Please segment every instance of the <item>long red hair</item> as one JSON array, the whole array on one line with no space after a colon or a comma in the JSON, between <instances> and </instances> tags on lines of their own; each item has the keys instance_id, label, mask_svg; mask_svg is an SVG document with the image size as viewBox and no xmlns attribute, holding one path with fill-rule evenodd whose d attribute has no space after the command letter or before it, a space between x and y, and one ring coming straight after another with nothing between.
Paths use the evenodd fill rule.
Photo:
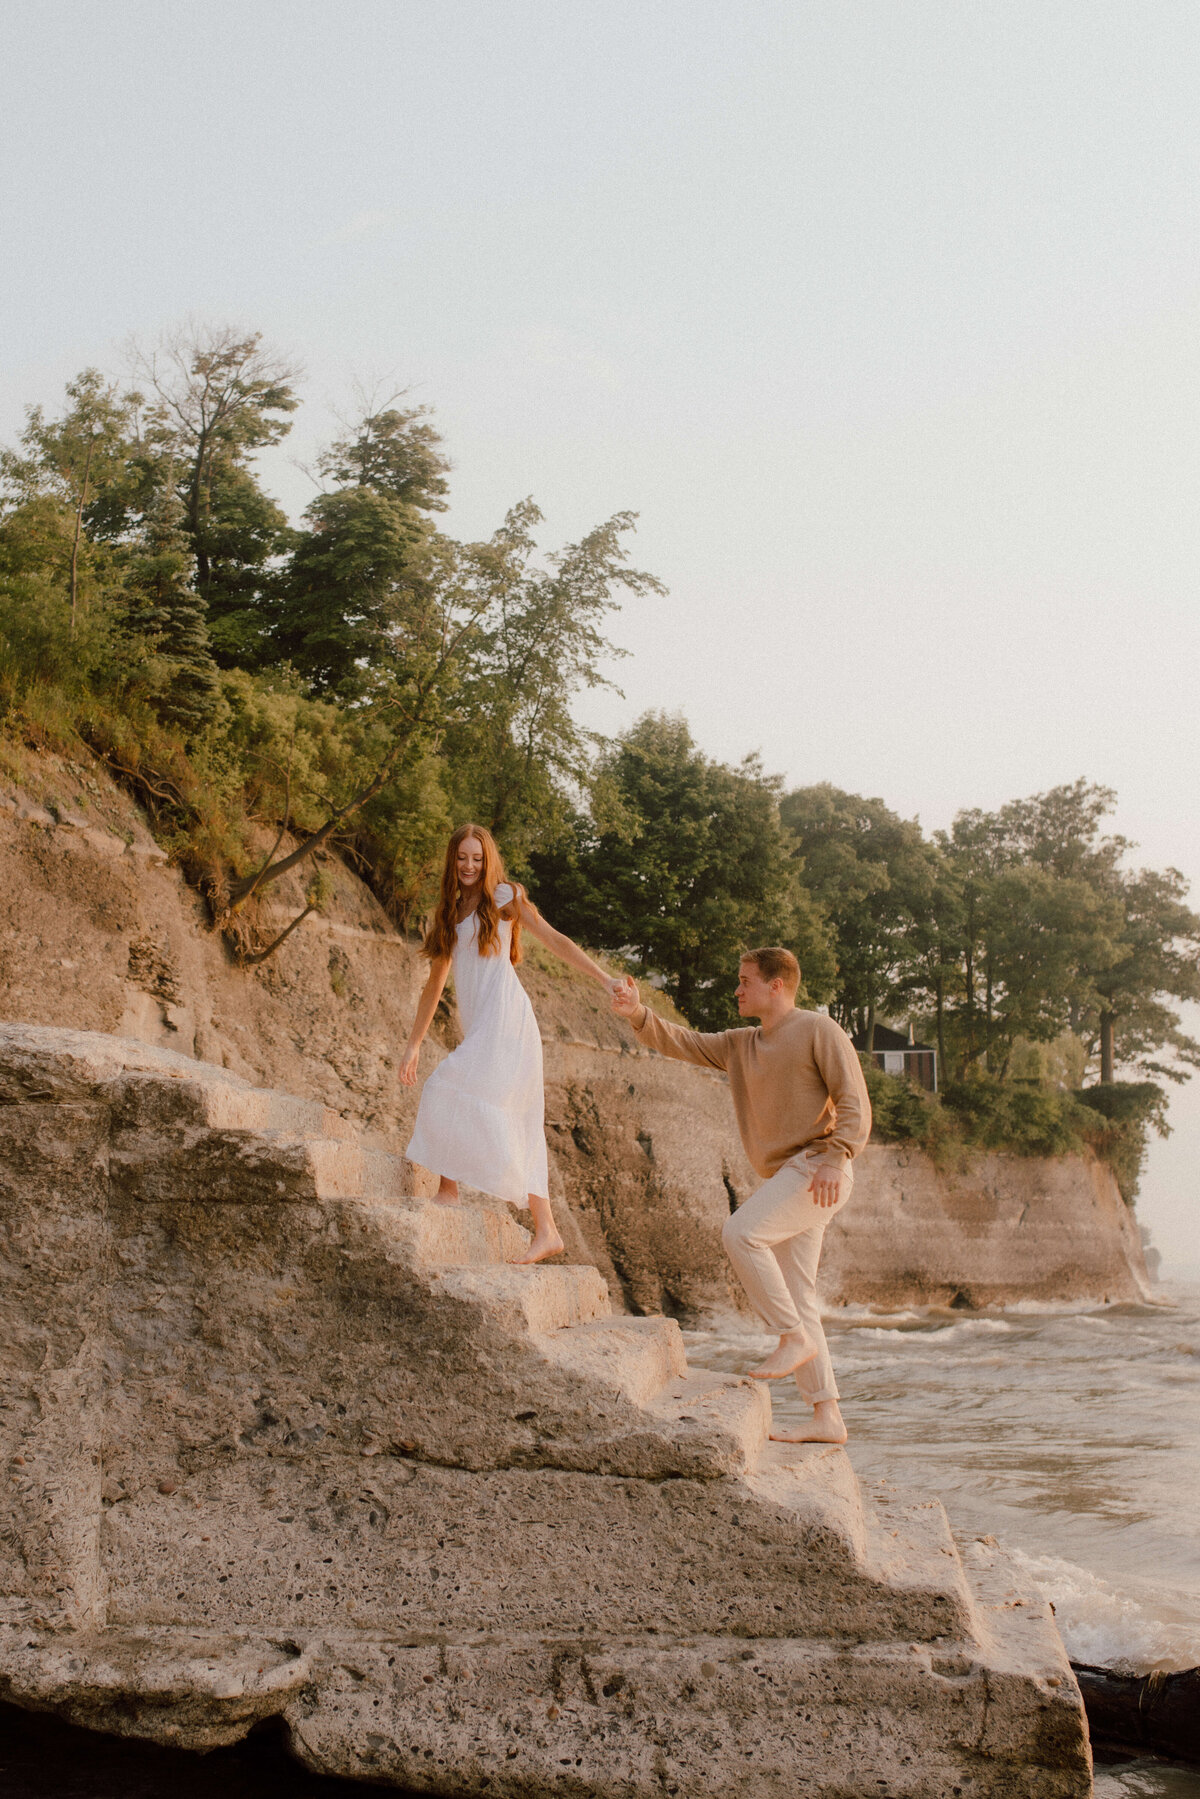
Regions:
<instances>
[{"instance_id":1,"label":"long red hair","mask_svg":"<svg viewBox=\"0 0 1200 1799\"><path fill-rule=\"evenodd\" d=\"M447 845L438 900L432 924L425 938L422 953L431 960L449 959L456 945L459 907L464 895L458 876L457 857L463 841L475 837L484 850L480 897L476 909L478 953L485 956L500 953L499 919L504 915L511 920L510 960L515 964L521 961L519 916L514 908L498 906L495 897L496 888L507 880L501 854L491 832L475 823L465 823L453 832ZM515 897L524 898L524 891L517 883L511 883Z\"/></svg>"}]
</instances>

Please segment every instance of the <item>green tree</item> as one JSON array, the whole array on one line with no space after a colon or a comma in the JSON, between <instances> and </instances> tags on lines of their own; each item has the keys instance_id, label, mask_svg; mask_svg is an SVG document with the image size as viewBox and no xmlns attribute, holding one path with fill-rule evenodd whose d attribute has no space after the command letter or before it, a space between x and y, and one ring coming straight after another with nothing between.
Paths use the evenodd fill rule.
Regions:
<instances>
[{"instance_id":1,"label":"green tree","mask_svg":"<svg viewBox=\"0 0 1200 1799\"><path fill-rule=\"evenodd\" d=\"M793 839L804 885L829 922L837 963L834 1014L847 1030L861 1034L869 1050L873 1046L875 1022L895 1011L910 996L917 960L916 925L927 915L934 888L934 863L917 821L903 820L878 799L863 798L824 783L786 793L778 806L782 823Z\"/></svg>"},{"instance_id":2,"label":"green tree","mask_svg":"<svg viewBox=\"0 0 1200 1799\"><path fill-rule=\"evenodd\" d=\"M1200 918L1186 905L1187 883L1178 871L1130 870L1122 864L1134 848L1124 836L1104 832L1102 826L1117 802L1113 789L1080 780L1002 807L997 820L1014 856L1086 884L1103 910L1104 927L1081 945L1081 971L1072 1007L1071 1026L1092 1055L1099 1053L1101 1082L1112 1083L1118 1061L1175 1080L1187 1079L1187 1068L1200 1065L1200 1046L1182 1030L1176 1002L1200 999Z\"/></svg>"},{"instance_id":3,"label":"green tree","mask_svg":"<svg viewBox=\"0 0 1200 1799\"><path fill-rule=\"evenodd\" d=\"M430 407L398 408L393 403L399 396L381 406L364 405L361 416L351 424L345 437L334 441L318 462L319 472L341 488L365 487L389 495L420 512L445 511L447 504L449 462L443 450L441 436L433 423Z\"/></svg>"},{"instance_id":4,"label":"green tree","mask_svg":"<svg viewBox=\"0 0 1200 1799\"><path fill-rule=\"evenodd\" d=\"M932 1019L941 1079L950 1073L947 1023L953 1012L959 988L965 893L960 870L954 858L946 853L943 841L935 839L928 847L931 884L924 902L912 917L908 945L909 959L899 987L906 1003L928 1010Z\"/></svg>"},{"instance_id":5,"label":"green tree","mask_svg":"<svg viewBox=\"0 0 1200 1799\"><path fill-rule=\"evenodd\" d=\"M93 572L94 559L86 529L90 513L103 491L123 478L133 451L132 433L138 396L123 395L94 368L88 368L66 385L67 407L58 419L48 420L42 407L29 407L18 451L0 451L0 476L8 501L6 523L18 534L22 524L17 514L26 508L28 520L65 584L72 634L77 626L83 580ZM45 528L55 515L58 528L48 533Z\"/></svg>"},{"instance_id":6,"label":"green tree","mask_svg":"<svg viewBox=\"0 0 1200 1799\"><path fill-rule=\"evenodd\" d=\"M144 430L149 451L177 471L184 525L196 563L196 585L205 602L214 648L223 665L253 665L267 653L264 597L270 589L273 565L291 541L286 515L263 491L251 462L256 452L280 441L290 428L290 415L297 407L295 366L263 347L261 333L241 334L231 327L189 327L171 334L153 349L132 348L133 365L149 394Z\"/></svg>"},{"instance_id":7,"label":"green tree","mask_svg":"<svg viewBox=\"0 0 1200 1799\"><path fill-rule=\"evenodd\" d=\"M414 615L424 611L431 574L429 532L413 508L391 495L360 485L318 496L305 511L306 529L295 546L281 584L270 636L274 649L300 672L315 693L354 697L370 679L370 671L412 627Z\"/></svg>"},{"instance_id":8,"label":"green tree","mask_svg":"<svg viewBox=\"0 0 1200 1799\"><path fill-rule=\"evenodd\" d=\"M318 459L318 473L334 485L311 502L278 588L271 634L273 651L291 662L315 692L353 698L370 684L372 667L394 655L418 620L428 614L432 587L445 578L447 567L461 559L433 530L426 513L444 508L447 463L426 408L400 410L391 407L367 413Z\"/></svg>"},{"instance_id":9,"label":"green tree","mask_svg":"<svg viewBox=\"0 0 1200 1799\"><path fill-rule=\"evenodd\" d=\"M1117 877L1115 899L1120 908L1120 923L1115 936L1116 954L1108 966L1092 971L1097 1000L1086 1043L1091 1053L1100 1052L1100 1082L1113 1083L1117 1062L1179 1082L1190 1078L1189 1070L1200 1066L1200 1043L1183 1031L1176 1001L1200 1000L1200 917L1185 904L1189 884L1178 870L1120 872Z\"/></svg>"},{"instance_id":10,"label":"green tree","mask_svg":"<svg viewBox=\"0 0 1200 1799\"><path fill-rule=\"evenodd\" d=\"M195 739L217 716L221 706L220 684L206 626L204 601L193 586L194 560L183 524L183 507L170 485L152 491L142 523L141 541L129 558L126 581L128 627L146 640L162 670L154 701L160 719L178 728L186 740Z\"/></svg>"},{"instance_id":11,"label":"green tree","mask_svg":"<svg viewBox=\"0 0 1200 1799\"><path fill-rule=\"evenodd\" d=\"M1075 873L1107 901L1113 915L1110 951L1089 961L1090 993L1082 993L1072 1023L1091 1054L1099 1053L1101 1082L1113 1082L1117 1060L1177 1080L1188 1078L1179 1064L1200 1066L1200 1047L1181 1030L1178 1012L1170 1001L1200 998L1200 918L1186 906L1187 883L1178 871L1128 870L1121 863L1134 847L1122 836L1102 833L1102 824L1117 802L1114 790L1080 780L1002 809L1012 837L1031 858L1062 873ZM1157 1059L1164 1050L1175 1058L1169 1064Z\"/></svg>"},{"instance_id":12,"label":"green tree","mask_svg":"<svg viewBox=\"0 0 1200 1799\"><path fill-rule=\"evenodd\" d=\"M543 516L530 499L511 508L502 526L487 543L466 546L464 556L480 605L480 622L445 745L461 810L495 831L518 864L534 842L545 841L564 825L566 792L585 790L591 780L595 738L575 721L571 706L580 690L610 685L602 664L620 654L602 633L606 616L617 608L619 591L639 597L664 591L655 577L629 567L622 538L634 528L634 514L618 513L566 548L539 561L534 533Z\"/></svg>"},{"instance_id":13,"label":"green tree","mask_svg":"<svg viewBox=\"0 0 1200 1799\"><path fill-rule=\"evenodd\" d=\"M601 949L626 952L643 971L661 973L674 1003L697 1025L716 1028L739 1022L732 996L740 953L764 940L789 946L801 961L807 999L819 1003L832 988L833 961L822 918L801 886L778 815L778 780L764 774L755 756L735 768L710 760L697 748L683 719L653 712L640 720L600 758L599 782L612 822L577 819L573 843L532 858L536 889L557 922Z\"/></svg>"}]
</instances>

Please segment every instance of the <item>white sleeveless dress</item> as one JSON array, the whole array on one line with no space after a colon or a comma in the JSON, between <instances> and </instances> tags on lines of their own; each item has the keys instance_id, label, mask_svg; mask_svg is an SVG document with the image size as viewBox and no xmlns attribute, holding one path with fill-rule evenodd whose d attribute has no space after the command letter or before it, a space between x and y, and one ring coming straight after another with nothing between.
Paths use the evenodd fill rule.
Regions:
<instances>
[{"instance_id":1,"label":"white sleeveless dress","mask_svg":"<svg viewBox=\"0 0 1200 1799\"><path fill-rule=\"evenodd\" d=\"M433 1173L463 1182L509 1202L524 1204L529 1193L548 1196L541 1037L532 1008L510 960L511 922L499 920L499 953L481 957L477 948L477 916L473 914L458 925L452 963L457 1002L465 1040L425 1080L414 1131L407 1149L408 1158ZM498 908L512 900L514 889L503 883L494 892Z\"/></svg>"}]
</instances>

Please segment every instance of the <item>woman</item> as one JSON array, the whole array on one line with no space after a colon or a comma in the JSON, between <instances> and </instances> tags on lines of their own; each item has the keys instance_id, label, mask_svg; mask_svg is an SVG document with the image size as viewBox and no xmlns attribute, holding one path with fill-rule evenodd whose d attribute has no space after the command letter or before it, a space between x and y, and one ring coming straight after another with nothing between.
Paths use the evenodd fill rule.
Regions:
<instances>
[{"instance_id":1,"label":"woman","mask_svg":"<svg viewBox=\"0 0 1200 1799\"><path fill-rule=\"evenodd\" d=\"M507 882L498 848L487 829L468 823L455 830L447 847L438 906L422 951L431 964L399 1073L404 1085L415 1085L420 1049L452 967L465 1040L426 1078L408 1158L439 1175L438 1202L456 1204L460 1180L514 1204L529 1203L536 1231L521 1264L533 1264L564 1249L549 1203L540 1035L530 1002L515 973L522 927L573 967L590 975L611 995L622 987L569 939L548 926L520 887Z\"/></svg>"}]
</instances>

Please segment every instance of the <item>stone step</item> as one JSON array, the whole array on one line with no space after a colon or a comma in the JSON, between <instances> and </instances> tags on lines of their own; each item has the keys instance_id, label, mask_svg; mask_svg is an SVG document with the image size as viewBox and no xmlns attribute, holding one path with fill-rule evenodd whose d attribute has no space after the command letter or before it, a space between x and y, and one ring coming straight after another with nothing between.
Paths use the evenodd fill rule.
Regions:
<instances>
[{"instance_id":1,"label":"stone step","mask_svg":"<svg viewBox=\"0 0 1200 1799\"><path fill-rule=\"evenodd\" d=\"M405 1250L406 1256L424 1271L466 1266L506 1266L524 1252L530 1241L530 1233L517 1224L509 1207L498 1202L494 1205L461 1203L455 1206L443 1206L428 1198L408 1198L396 1201L361 1201L357 1204L370 1212L374 1224Z\"/></svg>"},{"instance_id":2,"label":"stone step","mask_svg":"<svg viewBox=\"0 0 1200 1799\"><path fill-rule=\"evenodd\" d=\"M293 1144L303 1143L314 1178L314 1197L324 1200L353 1198L376 1202L411 1198L413 1190L412 1167L404 1158L380 1149L366 1148L356 1137L342 1139L314 1136L294 1138L282 1133L262 1132L272 1138L286 1151Z\"/></svg>"},{"instance_id":3,"label":"stone step","mask_svg":"<svg viewBox=\"0 0 1200 1799\"><path fill-rule=\"evenodd\" d=\"M278 1130L215 1127L173 1118L168 1128L123 1114L112 1141L112 1168L119 1183L135 1198L180 1198L192 1203L326 1202L355 1200L374 1205L412 1198L415 1172L402 1156L364 1146L354 1137L332 1137Z\"/></svg>"},{"instance_id":4,"label":"stone step","mask_svg":"<svg viewBox=\"0 0 1200 1799\"><path fill-rule=\"evenodd\" d=\"M121 1124L160 1129L185 1127L234 1132L280 1132L292 1135L357 1140L357 1128L329 1106L272 1089L257 1088L212 1065L173 1058L183 1066L168 1070L130 1067L122 1071Z\"/></svg>"},{"instance_id":5,"label":"stone step","mask_svg":"<svg viewBox=\"0 0 1200 1799\"><path fill-rule=\"evenodd\" d=\"M974 1596L944 1509L938 1499L916 1502L900 1496L883 1482L868 1489L863 1509L866 1527L866 1564L874 1576L898 1597L904 1596L912 1610L912 1629L933 1637L941 1627L951 1635L975 1636L980 1624Z\"/></svg>"},{"instance_id":6,"label":"stone step","mask_svg":"<svg viewBox=\"0 0 1200 1799\"><path fill-rule=\"evenodd\" d=\"M355 1125L330 1107L275 1090L252 1088L240 1091L219 1083L211 1083L206 1092L207 1123L214 1128L309 1135L336 1139L357 1140L358 1134Z\"/></svg>"},{"instance_id":7,"label":"stone step","mask_svg":"<svg viewBox=\"0 0 1200 1799\"><path fill-rule=\"evenodd\" d=\"M570 1327L588 1326L595 1320L610 1321L611 1307L606 1283L598 1270L589 1265L516 1267L475 1265L441 1268L433 1278L441 1291L486 1308L501 1323L525 1336L552 1337Z\"/></svg>"},{"instance_id":8,"label":"stone step","mask_svg":"<svg viewBox=\"0 0 1200 1799\"><path fill-rule=\"evenodd\" d=\"M609 1316L576 1325L573 1329L545 1338L539 1346L543 1354L558 1365L613 1389L641 1409L659 1396L669 1382L687 1379L688 1371L682 1336L676 1321L660 1317L641 1318Z\"/></svg>"},{"instance_id":9,"label":"stone step","mask_svg":"<svg viewBox=\"0 0 1200 1799\"><path fill-rule=\"evenodd\" d=\"M715 1463L726 1474L740 1474L755 1466L767 1444L772 1414L771 1399L765 1383L700 1370L670 1380L647 1406L648 1414L662 1423L683 1450L690 1450L707 1473Z\"/></svg>"}]
</instances>

